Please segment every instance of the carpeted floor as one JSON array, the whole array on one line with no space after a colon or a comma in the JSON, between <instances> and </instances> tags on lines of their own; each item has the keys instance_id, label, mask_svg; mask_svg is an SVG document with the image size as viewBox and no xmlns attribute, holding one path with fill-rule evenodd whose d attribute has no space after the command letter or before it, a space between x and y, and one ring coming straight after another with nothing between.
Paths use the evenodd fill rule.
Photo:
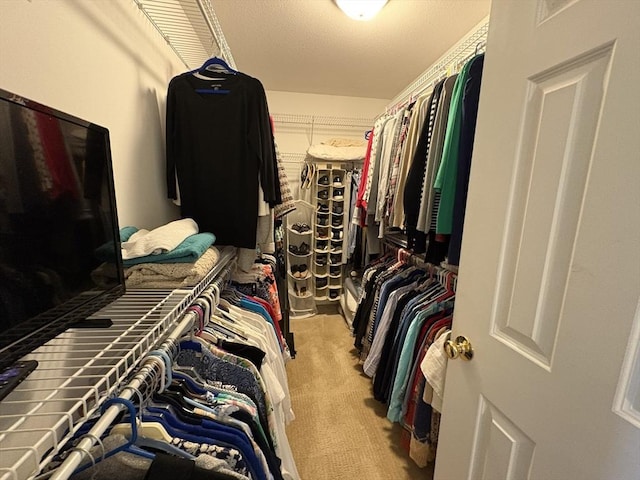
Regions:
<instances>
[{"instance_id":1,"label":"carpeted floor","mask_svg":"<svg viewBox=\"0 0 640 480\"><path fill-rule=\"evenodd\" d=\"M296 358L287 365L289 384L296 419L287 427L287 433L300 475L302 480L424 480L433 478L431 469L419 469L400 446L401 427L386 420L386 407L373 398L371 392L371 380L363 374L353 344L353 340L342 316L338 314L322 314L311 318L291 320L291 329L295 336Z\"/></svg>"}]
</instances>

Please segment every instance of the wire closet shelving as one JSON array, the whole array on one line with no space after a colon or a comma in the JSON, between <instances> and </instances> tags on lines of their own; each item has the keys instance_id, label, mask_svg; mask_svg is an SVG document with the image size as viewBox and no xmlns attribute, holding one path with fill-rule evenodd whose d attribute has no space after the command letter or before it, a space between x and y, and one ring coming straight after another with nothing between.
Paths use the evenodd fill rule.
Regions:
<instances>
[{"instance_id":1,"label":"wire closet shelving","mask_svg":"<svg viewBox=\"0 0 640 480\"><path fill-rule=\"evenodd\" d=\"M459 65L469 59L477 53L485 49L489 27L489 17L486 17L465 36L452 47L414 81L410 84L391 100L387 106L386 111L391 112L408 102L413 97L424 91L445 75L450 67L454 67Z\"/></svg>"},{"instance_id":2,"label":"wire closet shelving","mask_svg":"<svg viewBox=\"0 0 640 480\"><path fill-rule=\"evenodd\" d=\"M134 3L156 29L169 46L188 69L194 69L200 66L208 59L214 56L220 56L233 69L237 68L233 57L213 8L210 0L133 0Z\"/></svg>"},{"instance_id":3,"label":"wire closet shelving","mask_svg":"<svg viewBox=\"0 0 640 480\"><path fill-rule=\"evenodd\" d=\"M0 403L0 480L17 480L32 479L50 462L60 449L101 406L109 397L126 394L131 399L132 392L125 393L123 388L127 379L138 370L142 360L171 336L181 336L190 327L183 314L199 294L214 280L227 273L235 258L235 248L221 248L219 261L203 280L192 288L172 290L153 290L133 289L89 318L110 318L114 323L109 329L70 329L51 340L28 355L23 359L38 361L39 367ZM51 478L68 478L90 448L95 444L95 438L84 438L82 448L73 453L74 460L68 463L66 468ZM105 429L114 419L105 413Z\"/></svg>"}]
</instances>

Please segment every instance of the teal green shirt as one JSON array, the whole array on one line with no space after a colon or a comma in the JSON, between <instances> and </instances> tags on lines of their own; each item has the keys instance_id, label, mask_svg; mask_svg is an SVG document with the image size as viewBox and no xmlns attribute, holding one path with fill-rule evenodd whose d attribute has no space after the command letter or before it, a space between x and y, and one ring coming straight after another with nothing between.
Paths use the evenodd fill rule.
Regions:
<instances>
[{"instance_id":1,"label":"teal green shirt","mask_svg":"<svg viewBox=\"0 0 640 480\"><path fill-rule=\"evenodd\" d=\"M441 161L434 184L434 189L440 193L440 202L437 214L436 234L451 234L458 165L459 143L461 134L464 88L469 76L471 61L467 61L456 80L453 91L450 106Z\"/></svg>"}]
</instances>

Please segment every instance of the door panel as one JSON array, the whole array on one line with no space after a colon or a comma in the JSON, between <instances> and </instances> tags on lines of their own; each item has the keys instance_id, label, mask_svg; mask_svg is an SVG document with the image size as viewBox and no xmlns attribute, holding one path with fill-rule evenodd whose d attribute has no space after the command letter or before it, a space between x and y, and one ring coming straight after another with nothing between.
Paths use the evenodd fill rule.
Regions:
<instances>
[{"instance_id":1,"label":"door panel","mask_svg":"<svg viewBox=\"0 0 640 480\"><path fill-rule=\"evenodd\" d=\"M503 245L493 329L496 338L549 370L561 316L582 204L604 95L612 50L609 44L531 77L528 82L519 147L515 156L516 166L509 202L508 228Z\"/></svg>"},{"instance_id":2,"label":"door panel","mask_svg":"<svg viewBox=\"0 0 640 480\"><path fill-rule=\"evenodd\" d=\"M493 0L471 173L452 337L464 334L474 346L473 361L449 361L435 474L436 480L485 479L588 480L639 480L640 471L640 321L637 314L640 293L640 1L629 0Z\"/></svg>"},{"instance_id":3,"label":"door panel","mask_svg":"<svg viewBox=\"0 0 640 480\"><path fill-rule=\"evenodd\" d=\"M471 470L470 479L494 480L499 479L519 480L526 479L531 467L535 446L534 442L515 425L501 412L481 395L479 403L479 409L471 460Z\"/></svg>"}]
</instances>

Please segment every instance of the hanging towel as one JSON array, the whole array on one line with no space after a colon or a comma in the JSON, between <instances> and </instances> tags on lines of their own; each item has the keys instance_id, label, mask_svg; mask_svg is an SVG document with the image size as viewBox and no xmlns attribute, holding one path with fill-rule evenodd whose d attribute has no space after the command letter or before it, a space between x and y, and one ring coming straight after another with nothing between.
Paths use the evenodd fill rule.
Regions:
<instances>
[{"instance_id":1,"label":"hanging towel","mask_svg":"<svg viewBox=\"0 0 640 480\"><path fill-rule=\"evenodd\" d=\"M198 233L198 226L195 221L189 218L174 221L150 231L144 230L139 230L132 235L127 241L121 244L123 261L124 260L151 255L155 255L173 250L188 237Z\"/></svg>"},{"instance_id":2,"label":"hanging towel","mask_svg":"<svg viewBox=\"0 0 640 480\"><path fill-rule=\"evenodd\" d=\"M431 407L440 413L442 410L442 404L445 381L447 362L448 360L444 350L444 344L449 336L449 331L445 331L437 338L429 348L420 366L421 369L427 381L433 389L433 398L431 402Z\"/></svg>"}]
</instances>

